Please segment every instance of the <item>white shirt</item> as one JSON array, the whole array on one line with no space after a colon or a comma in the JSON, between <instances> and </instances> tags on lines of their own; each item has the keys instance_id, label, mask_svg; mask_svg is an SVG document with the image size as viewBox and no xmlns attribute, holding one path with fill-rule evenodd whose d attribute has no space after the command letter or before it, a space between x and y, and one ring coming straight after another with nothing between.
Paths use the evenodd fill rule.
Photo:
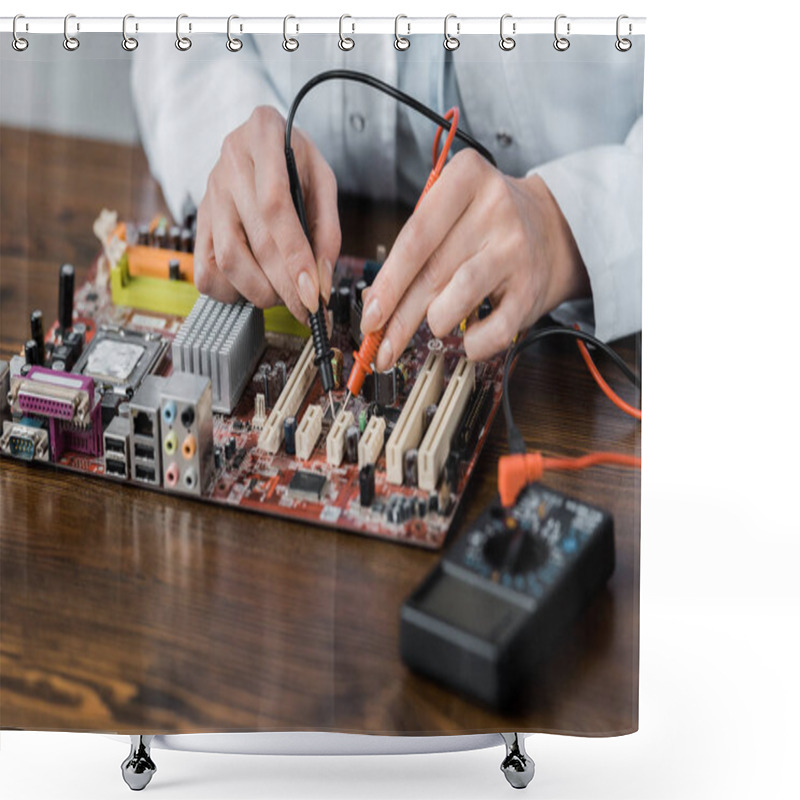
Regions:
<instances>
[{"instance_id":1,"label":"white shirt","mask_svg":"<svg viewBox=\"0 0 800 800\"><path fill-rule=\"evenodd\" d=\"M643 38L626 54L615 50L612 37L574 37L568 51L556 52L549 36L522 37L513 51L503 52L494 36L465 36L458 51L446 52L439 37L417 35L406 52L396 52L391 35L359 36L351 52L340 51L335 35L304 36L297 52L284 52L280 36L243 37L244 47L237 54L226 51L223 37L199 37L187 53L176 50L173 37L164 35L134 60L133 89L145 151L174 216L180 217L187 201L199 204L225 135L248 119L256 105L273 105L285 115L296 92L309 78L326 69L347 68L367 71L411 94L441 113L458 102L462 127L492 151L502 172L513 176L538 173L553 194L569 224L590 278L595 334L608 341L641 329ZM340 191L413 203L429 172L434 125L378 91L359 83L331 81L311 90L299 108L295 123L308 134L335 172ZM580 304L566 304L558 310L565 321Z\"/></svg>"}]
</instances>

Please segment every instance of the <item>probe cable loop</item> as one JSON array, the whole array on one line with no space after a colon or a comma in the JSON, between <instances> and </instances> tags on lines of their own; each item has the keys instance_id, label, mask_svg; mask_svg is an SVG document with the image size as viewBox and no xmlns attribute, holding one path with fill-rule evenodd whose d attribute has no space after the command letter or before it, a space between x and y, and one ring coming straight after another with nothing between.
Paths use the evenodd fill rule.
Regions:
<instances>
[{"instance_id":1,"label":"probe cable loop","mask_svg":"<svg viewBox=\"0 0 800 800\"><path fill-rule=\"evenodd\" d=\"M621 52L626 52L630 50L632 46L632 41L628 38L621 37L621 20L630 18L624 14L617 17L616 26L616 37L615 48ZM628 24L628 34L632 34L632 26L630 22Z\"/></svg>"},{"instance_id":2,"label":"probe cable loop","mask_svg":"<svg viewBox=\"0 0 800 800\"><path fill-rule=\"evenodd\" d=\"M122 48L128 52L132 52L137 49L139 44L138 39L129 36L127 32L127 24L129 19L133 19L135 18L133 14L127 14L123 16L122 27L122 40L121 44Z\"/></svg>"},{"instance_id":3,"label":"probe cable loop","mask_svg":"<svg viewBox=\"0 0 800 800\"><path fill-rule=\"evenodd\" d=\"M559 14L555 17L554 24L554 36L555 38L553 46L557 51L562 52L566 51L570 46L570 40L564 36L560 36L558 28L560 19L567 19L567 15L563 14ZM566 34L569 35L571 26L570 22L568 20L566 27Z\"/></svg>"},{"instance_id":4,"label":"probe cable loop","mask_svg":"<svg viewBox=\"0 0 800 800\"><path fill-rule=\"evenodd\" d=\"M25 16L21 14L14 15L12 26L12 46L15 51L22 52L28 48L29 44L28 40L20 36L17 30L17 24L19 19L25 19Z\"/></svg>"},{"instance_id":5,"label":"probe cable loop","mask_svg":"<svg viewBox=\"0 0 800 800\"><path fill-rule=\"evenodd\" d=\"M187 51L192 47L192 42L190 38L181 34L180 29L180 23L182 19L188 18L188 14L179 14L176 19L176 38L175 45L177 49L183 52ZM188 28L191 32L191 23Z\"/></svg>"},{"instance_id":6,"label":"probe cable loop","mask_svg":"<svg viewBox=\"0 0 800 800\"><path fill-rule=\"evenodd\" d=\"M79 48L80 42L76 37L69 35L68 24L70 19L75 19L77 15L69 13L64 17L64 37L63 46L68 52L73 52ZM76 24L76 29L79 30L79 25Z\"/></svg>"},{"instance_id":7,"label":"probe cable loop","mask_svg":"<svg viewBox=\"0 0 800 800\"><path fill-rule=\"evenodd\" d=\"M299 47L299 41L297 38L289 37L288 32L288 24L289 20L294 20L297 18L291 14L284 17L283 28L283 39L282 46L285 51L290 52L296 51ZM296 25L296 30L299 30L299 25Z\"/></svg>"},{"instance_id":8,"label":"probe cable loop","mask_svg":"<svg viewBox=\"0 0 800 800\"><path fill-rule=\"evenodd\" d=\"M500 38L499 45L500 49L507 52L513 50L516 45L516 42L514 38L505 34L504 29L505 20L513 18L511 14L503 14L500 19ZM512 33L516 34L516 23L512 21Z\"/></svg>"},{"instance_id":9,"label":"probe cable loop","mask_svg":"<svg viewBox=\"0 0 800 800\"><path fill-rule=\"evenodd\" d=\"M339 39L338 46L343 51L348 51L353 49L355 44L354 39L350 37L345 37L343 33L343 24L346 19L352 19L351 15L345 14L339 18ZM351 23L351 30L354 31L355 27L354 23Z\"/></svg>"},{"instance_id":10,"label":"probe cable loop","mask_svg":"<svg viewBox=\"0 0 800 800\"><path fill-rule=\"evenodd\" d=\"M239 19L238 15L229 15L227 22L227 37L226 48L231 52L237 52L241 50L243 46L242 40L232 36L231 28L231 24L234 19Z\"/></svg>"},{"instance_id":11,"label":"probe cable loop","mask_svg":"<svg viewBox=\"0 0 800 800\"><path fill-rule=\"evenodd\" d=\"M448 24L451 19L457 19L456 14L447 14L444 20L444 39L443 46L449 51L455 51L460 45L460 41L457 37L450 34L448 30ZM460 22L456 21L456 34L460 33Z\"/></svg>"},{"instance_id":12,"label":"probe cable loop","mask_svg":"<svg viewBox=\"0 0 800 800\"><path fill-rule=\"evenodd\" d=\"M399 35L399 21L402 19L407 19L407 15L401 14L396 16L395 21L395 39L394 46L397 51L406 51L410 46L410 39ZM408 34L410 34L410 23L407 23Z\"/></svg>"}]
</instances>

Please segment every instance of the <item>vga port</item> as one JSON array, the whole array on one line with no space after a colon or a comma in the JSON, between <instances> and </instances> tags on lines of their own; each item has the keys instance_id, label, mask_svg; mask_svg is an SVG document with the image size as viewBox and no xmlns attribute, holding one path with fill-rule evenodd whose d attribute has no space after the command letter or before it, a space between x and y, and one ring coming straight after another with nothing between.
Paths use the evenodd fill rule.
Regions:
<instances>
[{"instance_id":1,"label":"vga port","mask_svg":"<svg viewBox=\"0 0 800 800\"><path fill-rule=\"evenodd\" d=\"M21 422L17 423L6 420L3 425L3 434L0 438L0 451L13 457L26 461L49 460L49 435L45 429Z\"/></svg>"}]
</instances>

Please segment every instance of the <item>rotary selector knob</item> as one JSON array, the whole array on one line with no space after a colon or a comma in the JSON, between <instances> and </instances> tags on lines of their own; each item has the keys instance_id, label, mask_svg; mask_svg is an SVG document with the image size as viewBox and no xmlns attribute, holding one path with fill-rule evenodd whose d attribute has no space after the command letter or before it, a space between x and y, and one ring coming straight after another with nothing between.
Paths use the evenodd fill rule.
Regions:
<instances>
[{"instance_id":1,"label":"rotary selector knob","mask_svg":"<svg viewBox=\"0 0 800 800\"><path fill-rule=\"evenodd\" d=\"M529 527L522 525L513 516L504 520L494 519L486 529L486 538L483 549L484 560L495 570L514 575L535 570L546 562L550 553L550 548L546 541L532 531Z\"/></svg>"}]
</instances>

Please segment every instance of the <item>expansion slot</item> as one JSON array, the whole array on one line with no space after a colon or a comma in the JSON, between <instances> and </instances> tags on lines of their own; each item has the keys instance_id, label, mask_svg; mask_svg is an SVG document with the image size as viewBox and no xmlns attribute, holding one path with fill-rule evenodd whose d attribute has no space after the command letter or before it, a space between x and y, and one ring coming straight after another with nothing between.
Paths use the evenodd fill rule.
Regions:
<instances>
[{"instance_id":1,"label":"expansion slot","mask_svg":"<svg viewBox=\"0 0 800 800\"><path fill-rule=\"evenodd\" d=\"M297 414L300 406L317 373L317 368L314 363L315 353L313 339L309 338L277 402L273 408L261 433L258 441L259 447L274 455L280 447L283 437L283 425L286 418Z\"/></svg>"},{"instance_id":2,"label":"expansion slot","mask_svg":"<svg viewBox=\"0 0 800 800\"><path fill-rule=\"evenodd\" d=\"M60 420L82 426L88 423L94 397L94 384L91 377L78 375L35 366L30 369L26 377L12 377L9 398L14 414L32 414Z\"/></svg>"},{"instance_id":3,"label":"expansion slot","mask_svg":"<svg viewBox=\"0 0 800 800\"><path fill-rule=\"evenodd\" d=\"M338 415L328 435L326 443L327 451L327 463L333 466L339 466L343 459L345 434L348 428L354 424L355 418L353 413L349 411L345 411Z\"/></svg>"},{"instance_id":4,"label":"expansion slot","mask_svg":"<svg viewBox=\"0 0 800 800\"><path fill-rule=\"evenodd\" d=\"M442 353L430 352L419 373L401 414L386 446L386 478L388 482L397 485L403 485L403 457L407 450L417 447L422 437L425 409L429 405L437 402L441 396L443 385L444 357Z\"/></svg>"},{"instance_id":5,"label":"expansion slot","mask_svg":"<svg viewBox=\"0 0 800 800\"><path fill-rule=\"evenodd\" d=\"M462 357L459 361L446 389L442 400L419 449L418 456L418 484L421 489L430 491L434 490L448 454L451 440L475 385L475 364Z\"/></svg>"},{"instance_id":6,"label":"expansion slot","mask_svg":"<svg viewBox=\"0 0 800 800\"><path fill-rule=\"evenodd\" d=\"M309 405L299 426L296 431L295 438L296 455L305 460L309 458L313 452L321 433L323 415L322 408L318 405Z\"/></svg>"},{"instance_id":7,"label":"expansion slot","mask_svg":"<svg viewBox=\"0 0 800 800\"><path fill-rule=\"evenodd\" d=\"M375 464L380 456L384 443L384 435L386 426L386 422L384 418L379 416L372 416L369 421L359 442L358 447L358 465L360 469L367 464Z\"/></svg>"}]
</instances>

